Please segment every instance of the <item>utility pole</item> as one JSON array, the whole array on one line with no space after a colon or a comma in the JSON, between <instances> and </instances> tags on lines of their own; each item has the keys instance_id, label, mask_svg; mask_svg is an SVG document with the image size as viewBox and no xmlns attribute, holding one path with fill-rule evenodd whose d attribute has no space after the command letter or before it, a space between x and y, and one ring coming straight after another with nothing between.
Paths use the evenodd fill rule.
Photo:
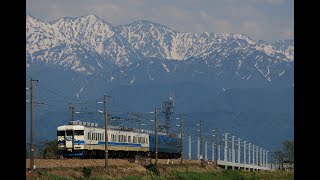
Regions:
<instances>
[{"instance_id":1,"label":"utility pole","mask_svg":"<svg viewBox=\"0 0 320 180\"><path fill-rule=\"evenodd\" d=\"M205 155L204 160L207 161L207 139L205 142Z\"/></svg>"},{"instance_id":2,"label":"utility pole","mask_svg":"<svg viewBox=\"0 0 320 180\"><path fill-rule=\"evenodd\" d=\"M228 133L225 133L225 139L224 137L225 142L224 153L225 169L227 169L227 164L225 163L229 160L227 158L227 154L228 152L227 153L228 150L227 146L228 142L228 135L227 137Z\"/></svg>"},{"instance_id":3,"label":"utility pole","mask_svg":"<svg viewBox=\"0 0 320 180\"><path fill-rule=\"evenodd\" d=\"M252 165L255 166L255 146L256 145L252 144Z\"/></svg>"},{"instance_id":4,"label":"utility pole","mask_svg":"<svg viewBox=\"0 0 320 180\"><path fill-rule=\"evenodd\" d=\"M259 151L259 147L257 145L256 147L256 165L259 166L259 156L258 155Z\"/></svg>"},{"instance_id":5,"label":"utility pole","mask_svg":"<svg viewBox=\"0 0 320 180\"><path fill-rule=\"evenodd\" d=\"M251 143L249 143L248 146L248 165L252 165L251 164L251 152L250 154L251 148ZM250 170L250 166L249 167L249 172Z\"/></svg>"},{"instance_id":6,"label":"utility pole","mask_svg":"<svg viewBox=\"0 0 320 180\"><path fill-rule=\"evenodd\" d=\"M31 118L30 135L30 166L30 170L33 174L35 168L34 161L34 150L35 152L34 143L34 108L33 91L33 83L34 81L38 82L38 80L33 80L31 77L30 80L30 95L31 111Z\"/></svg>"},{"instance_id":7,"label":"utility pole","mask_svg":"<svg viewBox=\"0 0 320 180\"><path fill-rule=\"evenodd\" d=\"M74 121L74 107L69 107L69 110L73 111L72 112L72 121Z\"/></svg>"},{"instance_id":8,"label":"utility pole","mask_svg":"<svg viewBox=\"0 0 320 180\"><path fill-rule=\"evenodd\" d=\"M243 145L244 149L243 148L244 152L244 159L243 164L246 165L246 142L245 140L243 144L245 145ZM244 165L244 170L246 170L245 166Z\"/></svg>"},{"instance_id":9,"label":"utility pole","mask_svg":"<svg viewBox=\"0 0 320 180\"><path fill-rule=\"evenodd\" d=\"M215 129L216 135L215 133L216 141L216 155L215 164L217 168L218 164L218 160L219 158L218 159L219 154L218 153L220 152L218 152L220 149L219 144L218 140L219 142L218 137L218 128Z\"/></svg>"},{"instance_id":10,"label":"utility pole","mask_svg":"<svg viewBox=\"0 0 320 180\"><path fill-rule=\"evenodd\" d=\"M240 145L241 141L240 143L240 138L238 138L238 156L237 154L238 158L237 156L238 160L238 170L240 170L240 153L241 155L240 151L241 153L240 147L241 143Z\"/></svg>"},{"instance_id":11,"label":"utility pole","mask_svg":"<svg viewBox=\"0 0 320 180\"><path fill-rule=\"evenodd\" d=\"M188 150L189 154L188 153L189 156L189 160L191 160L191 136L189 136L189 152Z\"/></svg>"},{"instance_id":12,"label":"utility pole","mask_svg":"<svg viewBox=\"0 0 320 180\"><path fill-rule=\"evenodd\" d=\"M260 148L260 155L259 153L260 157L260 162L259 160L260 164L261 168L263 165L263 150L264 149Z\"/></svg>"},{"instance_id":13,"label":"utility pole","mask_svg":"<svg viewBox=\"0 0 320 180\"><path fill-rule=\"evenodd\" d=\"M155 113L154 111L155 117L155 165L157 168L158 156L158 120L157 113L157 109L155 106Z\"/></svg>"},{"instance_id":14,"label":"utility pole","mask_svg":"<svg viewBox=\"0 0 320 180\"><path fill-rule=\"evenodd\" d=\"M34 161L34 138L33 140L34 136L34 116L33 112L34 110L33 93L33 81L39 82L38 81L40 80L35 80L31 78L30 79L30 96L31 112L30 110L31 118L30 135L30 145L31 143L30 150L30 169L33 174L35 168Z\"/></svg>"},{"instance_id":15,"label":"utility pole","mask_svg":"<svg viewBox=\"0 0 320 180\"><path fill-rule=\"evenodd\" d=\"M218 147L218 161L220 161L220 144Z\"/></svg>"},{"instance_id":16,"label":"utility pole","mask_svg":"<svg viewBox=\"0 0 320 180\"><path fill-rule=\"evenodd\" d=\"M180 143L181 148L180 146L181 152L181 166L183 163L183 133L184 135L183 128L183 122L182 115L180 112L180 123L181 137L181 145Z\"/></svg>"},{"instance_id":17,"label":"utility pole","mask_svg":"<svg viewBox=\"0 0 320 180\"><path fill-rule=\"evenodd\" d=\"M271 161L270 168L272 171L272 165L274 158L273 160L273 155L271 151L270 153L270 159Z\"/></svg>"},{"instance_id":18,"label":"utility pole","mask_svg":"<svg viewBox=\"0 0 320 180\"><path fill-rule=\"evenodd\" d=\"M261 163L262 165L260 166L264 167L264 150L265 149L261 148Z\"/></svg>"},{"instance_id":19,"label":"utility pole","mask_svg":"<svg viewBox=\"0 0 320 180\"><path fill-rule=\"evenodd\" d=\"M108 171L108 132L107 134L108 124L109 124L108 121L107 105L107 97L108 96L104 95L104 109L105 125L105 170Z\"/></svg>"},{"instance_id":20,"label":"utility pole","mask_svg":"<svg viewBox=\"0 0 320 180\"><path fill-rule=\"evenodd\" d=\"M214 160L214 140L212 143L212 164Z\"/></svg>"},{"instance_id":21,"label":"utility pole","mask_svg":"<svg viewBox=\"0 0 320 180\"><path fill-rule=\"evenodd\" d=\"M235 156L234 142L234 137L236 136L232 136L232 155L231 153L232 159L231 157L232 161L231 159L232 163L232 170L234 170Z\"/></svg>"},{"instance_id":22,"label":"utility pole","mask_svg":"<svg viewBox=\"0 0 320 180\"><path fill-rule=\"evenodd\" d=\"M200 159L200 138L198 138L197 143L197 155L199 161Z\"/></svg>"},{"instance_id":23,"label":"utility pole","mask_svg":"<svg viewBox=\"0 0 320 180\"><path fill-rule=\"evenodd\" d=\"M266 158L266 151L268 150L264 149L264 167L267 167Z\"/></svg>"},{"instance_id":24,"label":"utility pole","mask_svg":"<svg viewBox=\"0 0 320 180\"><path fill-rule=\"evenodd\" d=\"M268 150L266 150L266 167L268 167Z\"/></svg>"},{"instance_id":25,"label":"utility pole","mask_svg":"<svg viewBox=\"0 0 320 180\"><path fill-rule=\"evenodd\" d=\"M202 122L200 119L200 157L204 158L203 157L203 153L202 148L203 143L202 134ZM201 162L202 164L202 159Z\"/></svg>"},{"instance_id":26,"label":"utility pole","mask_svg":"<svg viewBox=\"0 0 320 180\"><path fill-rule=\"evenodd\" d=\"M141 120L140 119L138 120L139 126L138 124L139 130L140 133L141 131Z\"/></svg>"}]
</instances>

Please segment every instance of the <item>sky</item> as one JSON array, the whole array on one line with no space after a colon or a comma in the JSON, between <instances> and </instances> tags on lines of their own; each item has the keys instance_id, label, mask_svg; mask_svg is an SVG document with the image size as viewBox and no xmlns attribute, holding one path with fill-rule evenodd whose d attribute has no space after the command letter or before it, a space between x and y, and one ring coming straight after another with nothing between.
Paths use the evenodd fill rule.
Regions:
<instances>
[{"instance_id":1,"label":"sky","mask_svg":"<svg viewBox=\"0 0 320 180\"><path fill-rule=\"evenodd\" d=\"M244 34L255 40L263 40L272 43L278 40L290 39L294 39L294 0L26 0L26 13L34 17L46 21L59 19L63 17L75 17L93 14L110 23L115 26L128 24L138 20L147 20L164 25L179 32L186 32L201 33L205 32L218 33L233 33Z\"/></svg>"}]
</instances>

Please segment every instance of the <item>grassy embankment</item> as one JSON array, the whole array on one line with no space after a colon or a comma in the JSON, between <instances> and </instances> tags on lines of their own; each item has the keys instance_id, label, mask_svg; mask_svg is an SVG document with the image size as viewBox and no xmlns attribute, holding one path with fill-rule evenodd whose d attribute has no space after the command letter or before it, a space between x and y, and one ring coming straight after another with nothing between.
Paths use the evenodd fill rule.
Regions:
<instances>
[{"instance_id":1,"label":"grassy embankment","mask_svg":"<svg viewBox=\"0 0 320 180\"><path fill-rule=\"evenodd\" d=\"M277 171L268 172L262 171L249 172L245 171L217 170L211 166L203 165L190 165L186 166L168 165L159 165L159 176L154 173L151 168L146 168L142 166L122 167L110 167L108 174L106 174L103 167L77 168L55 168L38 170L34 178L27 172L27 179L41 179L64 180L68 180L75 179L79 180L83 179L98 180L168 180L166 179L173 180L294 180L293 172Z\"/></svg>"}]
</instances>

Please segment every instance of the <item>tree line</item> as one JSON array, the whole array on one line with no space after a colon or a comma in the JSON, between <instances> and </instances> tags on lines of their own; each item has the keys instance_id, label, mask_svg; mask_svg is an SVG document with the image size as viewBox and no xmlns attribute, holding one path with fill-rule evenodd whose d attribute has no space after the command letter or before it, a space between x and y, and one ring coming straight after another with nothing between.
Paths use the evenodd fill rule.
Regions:
<instances>
[{"instance_id":1,"label":"tree line","mask_svg":"<svg viewBox=\"0 0 320 180\"><path fill-rule=\"evenodd\" d=\"M278 150L273 153L273 162L278 170L282 170L287 169L292 170L294 167L294 141L289 140L285 140L282 144L283 145L283 149L282 150Z\"/></svg>"}]
</instances>

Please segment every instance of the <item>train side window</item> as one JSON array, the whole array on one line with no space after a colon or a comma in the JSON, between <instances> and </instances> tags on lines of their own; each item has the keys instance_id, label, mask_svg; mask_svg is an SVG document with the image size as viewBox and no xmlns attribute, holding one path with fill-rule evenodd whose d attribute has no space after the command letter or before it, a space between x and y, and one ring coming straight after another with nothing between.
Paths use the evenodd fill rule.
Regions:
<instances>
[{"instance_id":1,"label":"train side window","mask_svg":"<svg viewBox=\"0 0 320 180\"><path fill-rule=\"evenodd\" d=\"M130 144L131 140L131 136L128 136L128 141Z\"/></svg>"},{"instance_id":2,"label":"train side window","mask_svg":"<svg viewBox=\"0 0 320 180\"><path fill-rule=\"evenodd\" d=\"M57 131L57 136L64 136L65 135L65 131Z\"/></svg>"},{"instance_id":3,"label":"train side window","mask_svg":"<svg viewBox=\"0 0 320 180\"><path fill-rule=\"evenodd\" d=\"M75 130L74 133L74 135L84 135L84 131L82 130Z\"/></svg>"}]
</instances>

